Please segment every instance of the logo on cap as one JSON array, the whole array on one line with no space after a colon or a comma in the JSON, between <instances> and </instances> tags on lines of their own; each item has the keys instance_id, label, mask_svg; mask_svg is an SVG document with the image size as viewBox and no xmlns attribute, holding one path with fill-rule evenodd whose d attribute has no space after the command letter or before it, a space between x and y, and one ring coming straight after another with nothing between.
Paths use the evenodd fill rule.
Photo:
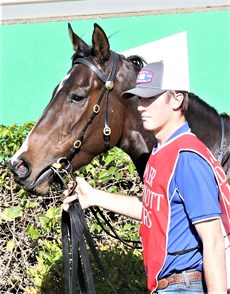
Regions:
<instances>
[{"instance_id":1,"label":"logo on cap","mask_svg":"<svg viewBox=\"0 0 230 294\"><path fill-rule=\"evenodd\" d=\"M154 72L147 70L141 70L137 77L136 84L145 83L151 83L152 80L154 75Z\"/></svg>"}]
</instances>

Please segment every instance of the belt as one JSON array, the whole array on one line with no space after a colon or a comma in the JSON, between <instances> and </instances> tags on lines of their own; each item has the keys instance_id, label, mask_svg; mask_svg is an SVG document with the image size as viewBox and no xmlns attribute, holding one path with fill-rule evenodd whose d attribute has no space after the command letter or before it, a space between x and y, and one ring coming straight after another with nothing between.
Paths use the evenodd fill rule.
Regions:
<instances>
[{"instance_id":1,"label":"belt","mask_svg":"<svg viewBox=\"0 0 230 294\"><path fill-rule=\"evenodd\" d=\"M202 279L202 273L199 271L190 271L192 272L187 271L187 272L177 274L173 274L169 276L158 281L158 286L156 290L160 290L165 288L169 286L170 285L182 283L186 283L188 281L192 282L195 281L201 281Z\"/></svg>"}]
</instances>

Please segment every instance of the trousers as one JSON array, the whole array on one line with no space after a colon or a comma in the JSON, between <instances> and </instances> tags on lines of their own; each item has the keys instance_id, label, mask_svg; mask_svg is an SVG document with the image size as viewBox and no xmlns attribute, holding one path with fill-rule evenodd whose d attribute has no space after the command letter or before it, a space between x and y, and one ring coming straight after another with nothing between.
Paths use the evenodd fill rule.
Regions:
<instances>
[{"instance_id":1,"label":"trousers","mask_svg":"<svg viewBox=\"0 0 230 294\"><path fill-rule=\"evenodd\" d=\"M177 293L183 294L184 293L207 293L207 290L205 284L203 280L194 281L190 281L189 278L186 278L184 282L172 284L167 286L166 288L162 289L155 290L154 292L151 292L151 294L156 293L168 294ZM192 270L187 270L189 271L184 271L183 274L187 277L189 277L188 274L194 271Z\"/></svg>"},{"instance_id":2,"label":"trousers","mask_svg":"<svg viewBox=\"0 0 230 294\"><path fill-rule=\"evenodd\" d=\"M178 293L182 294L185 293L207 293L207 291L205 287L203 285L202 281L198 281L194 282L189 282L187 285L184 283L169 285L167 288L159 290L151 293L162 293L167 294Z\"/></svg>"}]
</instances>

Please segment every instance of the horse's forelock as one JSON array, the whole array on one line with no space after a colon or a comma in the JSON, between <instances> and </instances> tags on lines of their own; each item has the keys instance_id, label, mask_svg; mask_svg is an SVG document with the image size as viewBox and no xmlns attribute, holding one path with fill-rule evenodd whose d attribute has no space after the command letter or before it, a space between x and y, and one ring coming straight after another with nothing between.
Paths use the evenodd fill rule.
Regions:
<instances>
[{"instance_id":1,"label":"horse's forelock","mask_svg":"<svg viewBox=\"0 0 230 294\"><path fill-rule=\"evenodd\" d=\"M72 58L72 63L73 65L75 61L79 58L84 58L89 56L92 55L92 47L88 47L87 49L81 51L81 50L76 51L73 55Z\"/></svg>"}]
</instances>

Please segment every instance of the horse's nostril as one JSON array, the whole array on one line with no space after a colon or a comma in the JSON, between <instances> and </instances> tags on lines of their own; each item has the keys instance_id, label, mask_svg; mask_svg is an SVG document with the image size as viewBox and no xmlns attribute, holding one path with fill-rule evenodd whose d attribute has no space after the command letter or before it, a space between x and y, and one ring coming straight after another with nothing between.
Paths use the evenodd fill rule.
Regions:
<instances>
[{"instance_id":1,"label":"horse's nostril","mask_svg":"<svg viewBox=\"0 0 230 294\"><path fill-rule=\"evenodd\" d=\"M23 179L28 177L30 172L29 169L28 165L24 160L20 159L18 159L18 160L13 163L14 164L10 163L10 168L14 173L14 174L18 176L18 178Z\"/></svg>"},{"instance_id":2,"label":"horse's nostril","mask_svg":"<svg viewBox=\"0 0 230 294\"><path fill-rule=\"evenodd\" d=\"M25 173L29 170L28 169L23 161L22 161L18 163L15 168L21 173Z\"/></svg>"}]
</instances>

